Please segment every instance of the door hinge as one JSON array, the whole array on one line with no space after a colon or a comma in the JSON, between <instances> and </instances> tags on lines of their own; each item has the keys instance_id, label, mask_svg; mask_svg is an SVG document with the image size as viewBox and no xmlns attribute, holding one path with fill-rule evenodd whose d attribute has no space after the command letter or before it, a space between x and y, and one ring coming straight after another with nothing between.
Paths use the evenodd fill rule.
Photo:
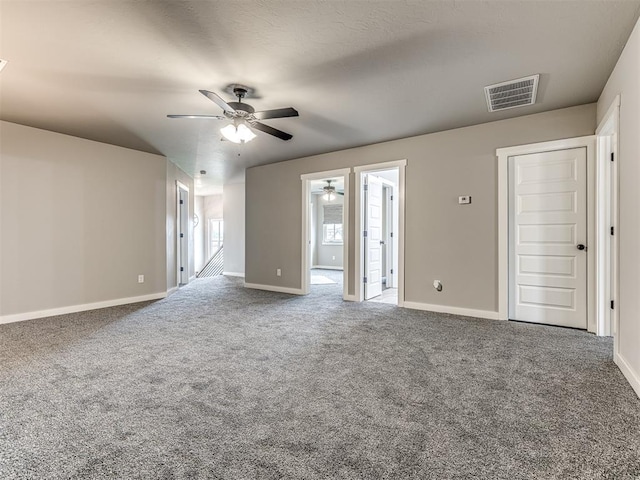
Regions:
<instances>
[{"instance_id":1,"label":"door hinge","mask_svg":"<svg viewBox=\"0 0 640 480\"><path fill-rule=\"evenodd\" d=\"M390 272L392 275L394 273L393 269L391 269Z\"/></svg>"},{"instance_id":2,"label":"door hinge","mask_svg":"<svg viewBox=\"0 0 640 480\"><path fill-rule=\"evenodd\" d=\"M390 197L391 202L392 201L394 200L394 196L392 194Z\"/></svg>"},{"instance_id":3,"label":"door hinge","mask_svg":"<svg viewBox=\"0 0 640 480\"><path fill-rule=\"evenodd\" d=\"M611 152L610 157L610 158L613 163L614 159L614 152Z\"/></svg>"},{"instance_id":4,"label":"door hinge","mask_svg":"<svg viewBox=\"0 0 640 480\"><path fill-rule=\"evenodd\" d=\"M367 277L365 277L367 276L363 277L363 283L365 283L366 285L367 281Z\"/></svg>"},{"instance_id":5,"label":"door hinge","mask_svg":"<svg viewBox=\"0 0 640 480\"><path fill-rule=\"evenodd\" d=\"M612 309L613 311L614 307L614 300L611 300L610 303L610 309Z\"/></svg>"},{"instance_id":6,"label":"door hinge","mask_svg":"<svg viewBox=\"0 0 640 480\"><path fill-rule=\"evenodd\" d=\"M366 191L368 190L368 185L366 184L363 185L363 190Z\"/></svg>"},{"instance_id":7,"label":"door hinge","mask_svg":"<svg viewBox=\"0 0 640 480\"><path fill-rule=\"evenodd\" d=\"M180 205L184 204L184 202L182 199L179 201Z\"/></svg>"},{"instance_id":8,"label":"door hinge","mask_svg":"<svg viewBox=\"0 0 640 480\"><path fill-rule=\"evenodd\" d=\"M184 234L182 233L180 233L180 238L184 238Z\"/></svg>"},{"instance_id":9,"label":"door hinge","mask_svg":"<svg viewBox=\"0 0 640 480\"><path fill-rule=\"evenodd\" d=\"M365 231L367 230L363 231L363 237L367 237L368 235L367 236L367 231Z\"/></svg>"},{"instance_id":10,"label":"door hinge","mask_svg":"<svg viewBox=\"0 0 640 480\"><path fill-rule=\"evenodd\" d=\"M184 267L180 267L180 271L183 272L184 271Z\"/></svg>"},{"instance_id":11,"label":"door hinge","mask_svg":"<svg viewBox=\"0 0 640 480\"><path fill-rule=\"evenodd\" d=\"M613 237L614 233L614 228L612 225L610 228L610 235L612 235Z\"/></svg>"},{"instance_id":12,"label":"door hinge","mask_svg":"<svg viewBox=\"0 0 640 480\"><path fill-rule=\"evenodd\" d=\"M390 237L393 238L393 232L390 232Z\"/></svg>"}]
</instances>

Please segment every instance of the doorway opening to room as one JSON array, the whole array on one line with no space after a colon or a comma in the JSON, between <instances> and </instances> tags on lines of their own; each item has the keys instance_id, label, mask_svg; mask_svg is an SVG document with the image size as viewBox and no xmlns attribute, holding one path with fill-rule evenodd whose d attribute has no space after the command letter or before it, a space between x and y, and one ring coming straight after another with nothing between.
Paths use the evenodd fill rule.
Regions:
<instances>
[{"instance_id":1,"label":"doorway opening to room","mask_svg":"<svg viewBox=\"0 0 640 480\"><path fill-rule=\"evenodd\" d=\"M356 289L358 300L363 300L398 305L402 305L404 297L403 272L402 268L404 229L404 175L405 161L356 167L356 231L358 235L356 242Z\"/></svg>"},{"instance_id":2,"label":"doorway opening to room","mask_svg":"<svg viewBox=\"0 0 640 480\"><path fill-rule=\"evenodd\" d=\"M303 182L303 252L301 288L303 294L314 293L336 294L348 300L348 217L349 195L349 168L304 175L301 178Z\"/></svg>"}]
</instances>

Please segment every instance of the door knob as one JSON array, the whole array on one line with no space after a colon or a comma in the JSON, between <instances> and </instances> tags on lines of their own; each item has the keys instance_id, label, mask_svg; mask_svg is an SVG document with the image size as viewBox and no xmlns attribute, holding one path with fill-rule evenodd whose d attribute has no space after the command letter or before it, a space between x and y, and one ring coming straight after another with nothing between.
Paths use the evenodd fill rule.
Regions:
<instances>
[{"instance_id":1,"label":"door knob","mask_svg":"<svg viewBox=\"0 0 640 480\"><path fill-rule=\"evenodd\" d=\"M577 247L578 250L584 250L586 249L585 245L581 244L578 244Z\"/></svg>"}]
</instances>

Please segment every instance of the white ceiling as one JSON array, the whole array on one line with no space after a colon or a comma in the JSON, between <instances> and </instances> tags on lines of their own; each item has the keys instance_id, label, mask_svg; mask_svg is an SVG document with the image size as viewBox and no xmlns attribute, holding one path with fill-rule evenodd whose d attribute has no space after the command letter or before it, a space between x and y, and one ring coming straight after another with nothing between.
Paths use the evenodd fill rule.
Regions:
<instances>
[{"instance_id":1,"label":"white ceiling","mask_svg":"<svg viewBox=\"0 0 640 480\"><path fill-rule=\"evenodd\" d=\"M194 177L202 168L208 172L200 181L199 194L216 193L224 183L243 182L245 167L596 101L638 17L640 0L516 1L278 0L226 1L94 0L56 1L0 0L0 58L10 61L0 75L0 119L164 155ZM220 141L221 120L167 120L166 114L221 114L220 108L199 93L199 89L212 90L231 100L222 90L229 83L243 83L255 88L260 98L246 100L258 110L294 106L301 117L263 121L295 136L287 143L260 132L254 141L242 146ZM537 105L496 113L487 113L483 86L536 73L542 75Z\"/></svg>"}]
</instances>

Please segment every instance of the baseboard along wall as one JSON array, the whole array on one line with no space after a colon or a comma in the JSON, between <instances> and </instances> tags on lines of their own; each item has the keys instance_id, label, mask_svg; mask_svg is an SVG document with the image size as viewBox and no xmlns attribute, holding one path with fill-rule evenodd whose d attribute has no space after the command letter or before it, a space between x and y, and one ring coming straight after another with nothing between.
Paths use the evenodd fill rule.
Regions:
<instances>
[{"instance_id":1,"label":"baseboard along wall","mask_svg":"<svg viewBox=\"0 0 640 480\"><path fill-rule=\"evenodd\" d=\"M55 316L116 306L160 299L167 297L170 292L161 292L157 293L133 297L123 298L104 301L85 304L75 305L50 309L13 314L0 316L0 324L4 324Z\"/></svg>"},{"instance_id":2,"label":"baseboard along wall","mask_svg":"<svg viewBox=\"0 0 640 480\"><path fill-rule=\"evenodd\" d=\"M618 353L615 357L615 362L618 367L633 389L638 397L640 398L640 374L634 371L626 360Z\"/></svg>"},{"instance_id":3,"label":"baseboard along wall","mask_svg":"<svg viewBox=\"0 0 640 480\"><path fill-rule=\"evenodd\" d=\"M270 285L256 284L250 283L246 283L243 285L247 288L277 292L281 293L285 293L299 295L303 295L303 290L299 288L283 287Z\"/></svg>"},{"instance_id":4,"label":"baseboard along wall","mask_svg":"<svg viewBox=\"0 0 640 480\"><path fill-rule=\"evenodd\" d=\"M412 309L451 314L477 318L481 318L495 320L499 320L499 312L471 309L441 305L429 304L418 302L403 301L403 307Z\"/></svg>"},{"instance_id":5,"label":"baseboard along wall","mask_svg":"<svg viewBox=\"0 0 640 480\"><path fill-rule=\"evenodd\" d=\"M225 276L237 277L244 278L245 276L246 275L242 272L223 272L222 274Z\"/></svg>"}]
</instances>

